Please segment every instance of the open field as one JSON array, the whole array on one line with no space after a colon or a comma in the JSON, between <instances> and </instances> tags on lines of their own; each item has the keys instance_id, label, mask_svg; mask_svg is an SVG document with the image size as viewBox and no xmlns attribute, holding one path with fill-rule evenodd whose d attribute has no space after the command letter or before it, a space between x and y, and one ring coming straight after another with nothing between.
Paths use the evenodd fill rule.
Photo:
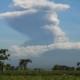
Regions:
<instances>
[{"instance_id":1,"label":"open field","mask_svg":"<svg viewBox=\"0 0 80 80\"><path fill-rule=\"evenodd\" d=\"M56 70L52 71L42 70L44 71L40 70L35 71L37 70L6 70L8 71L0 72L1 75L12 76L48 76L61 75L67 75L80 76L80 71L76 71L72 70L73 71L69 70Z\"/></svg>"},{"instance_id":2,"label":"open field","mask_svg":"<svg viewBox=\"0 0 80 80\"><path fill-rule=\"evenodd\" d=\"M9 70L7 71L1 72L0 75L0 80L80 80L80 71L62 71L58 70L54 71L41 71L27 70Z\"/></svg>"},{"instance_id":3,"label":"open field","mask_svg":"<svg viewBox=\"0 0 80 80\"><path fill-rule=\"evenodd\" d=\"M80 80L80 77L78 76L0 76L0 80Z\"/></svg>"}]
</instances>

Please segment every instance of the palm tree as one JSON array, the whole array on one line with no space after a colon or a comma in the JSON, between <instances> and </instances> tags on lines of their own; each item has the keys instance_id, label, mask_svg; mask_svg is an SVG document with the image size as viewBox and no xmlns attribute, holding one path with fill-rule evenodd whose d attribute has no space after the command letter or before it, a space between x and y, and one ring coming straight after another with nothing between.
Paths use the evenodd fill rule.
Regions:
<instances>
[{"instance_id":1,"label":"palm tree","mask_svg":"<svg viewBox=\"0 0 80 80\"><path fill-rule=\"evenodd\" d=\"M19 66L20 69L24 69L24 70L28 69L27 66L28 63L32 63L33 62L29 59L20 59Z\"/></svg>"}]
</instances>

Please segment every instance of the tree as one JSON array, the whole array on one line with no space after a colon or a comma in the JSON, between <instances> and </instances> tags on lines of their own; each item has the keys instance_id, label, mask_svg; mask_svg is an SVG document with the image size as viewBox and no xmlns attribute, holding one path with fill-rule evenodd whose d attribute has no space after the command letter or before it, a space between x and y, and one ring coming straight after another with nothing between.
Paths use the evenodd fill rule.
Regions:
<instances>
[{"instance_id":1,"label":"tree","mask_svg":"<svg viewBox=\"0 0 80 80\"><path fill-rule=\"evenodd\" d=\"M29 59L20 59L19 65L20 69L24 69L24 70L28 69L27 66L28 63L32 63L33 62Z\"/></svg>"},{"instance_id":2,"label":"tree","mask_svg":"<svg viewBox=\"0 0 80 80\"><path fill-rule=\"evenodd\" d=\"M79 61L77 64L77 69L79 67L80 63Z\"/></svg>"},{"instance_id":3,"label":"tree","mask_svg":"<svg viewBox=\"0 0 80 80\"><path fill-rule=\"evenodd\" d=\"M11 54L6 54L8 51L8 49L0 49L0 60L8 60L8 58L10 55Z\"/></svg>"},{"instance_id":4,"label":"tree","mask_svg":"<svg viewBox=\"0 0 80 80\"><path fill-rule=\"evenodd\" d=\"M55 66L51 69L54 70L75 70L75 68L74 67L70 67L65 65L53 65Z\"/></svg>"},{"instance_id":5,"label":"tree","mask_svg":"<svg viewBox=\"0 0 80 80\"><path fill-rule=\"evenodd\" d=\"M76 70L79 70L80 72L80 62L77 62L77 66Z\"/></svg>"},{"instance_id":6,"label":"tree","mask_svg":"<svg viewBox=\"0 0 80 80\"><path fill-rule=\"evenodd\" d=\"M9 49L0 49L0 70L4 71L3 70L4 62L2 61L7 60L9 59L7 58L11 55L6 53L9 51L7 50Z\"/></svg>"},{"instance_id":7,"label":"tree","mask_svg":"<svg viewBox=\"0 0 80 80\"><path fill-rule=\"evenodd\" d=\"M0 70L3 71L3 64L4 64L1 60L0 62Z\"/></svg>"},{"instance_id":8,"label":"tree","mask_svg":"<svg viewBox=\"0 0 80 80\"><path fill-rule=\"evenodd\" d=\"M54 69L53 67L52 70L60 70L61 69L60 65L54 65Z\"/></svg>"}]
</instances>

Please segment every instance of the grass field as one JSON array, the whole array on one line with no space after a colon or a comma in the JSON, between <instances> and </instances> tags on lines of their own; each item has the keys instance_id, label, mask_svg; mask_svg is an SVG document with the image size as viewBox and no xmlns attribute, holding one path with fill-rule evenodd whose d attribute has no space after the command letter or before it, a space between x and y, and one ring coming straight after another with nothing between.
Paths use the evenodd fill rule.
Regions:
<instances>
[{"instance_id":1,"label":"grass field","mask_svg":"<svg viewBox=\"0 0 80 80\"><path fill-rule=\"evenodd\" d=\"M62 71L64 70L60 71L62 70L54 71L41 71L27 70L7 70L9 71L0 72L0 80L80 80L80 71Z\"/></svg>"},{"instance_id":2,"label":"grass field","mask_svg":"<svg viewBox=\"0 0 80 80\"><path fill-rule=\"evenodd\" d=\"M65 70L60 70L48 71L44 70L42 71L28 70L7 70L9 71L5 71L0 73L1 75L14 76L18 76L22 75L23 76L47 76L60 75L67 75L80 76L80 71L76 71L72 70L73 71Z\"/></svg>"},{"instance_id":3,"label":"grass field","mask_svg":"<svg viewBox=\"0 0 80 80\"><path fill-rule=\"evenodd\" d=\"M0 76L0 80L80 80L80 77L78 76Z\"/></svg>"}]
</instances>

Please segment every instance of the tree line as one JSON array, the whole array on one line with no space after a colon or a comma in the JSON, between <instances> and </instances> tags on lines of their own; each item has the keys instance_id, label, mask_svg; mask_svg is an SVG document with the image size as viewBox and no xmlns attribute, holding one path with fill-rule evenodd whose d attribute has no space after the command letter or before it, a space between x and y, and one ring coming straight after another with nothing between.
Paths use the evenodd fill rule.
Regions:
<instances>
[{"instance_id":1,"label":"tree line","mask_svg":"<svg viewBox=\"0 0 80 80\"><path fill-rule=\"evenodd\" d=\"M17 67L15 67L9 64L5 64L4 62L5 60L9 60L10 54L8 52L10 51L7 49L0 49L0 71L11 70L24 70L28 69L27 65L29 64L27 63L32 63L32 60L28 59L20 59L19 64ZM52 69L50 70L80 70L80 62L77 63L77 68L64 65L54 65ZM36 70L42 70L44 69L38 68L33 69Z\"/></svg>"}]
</instances>

